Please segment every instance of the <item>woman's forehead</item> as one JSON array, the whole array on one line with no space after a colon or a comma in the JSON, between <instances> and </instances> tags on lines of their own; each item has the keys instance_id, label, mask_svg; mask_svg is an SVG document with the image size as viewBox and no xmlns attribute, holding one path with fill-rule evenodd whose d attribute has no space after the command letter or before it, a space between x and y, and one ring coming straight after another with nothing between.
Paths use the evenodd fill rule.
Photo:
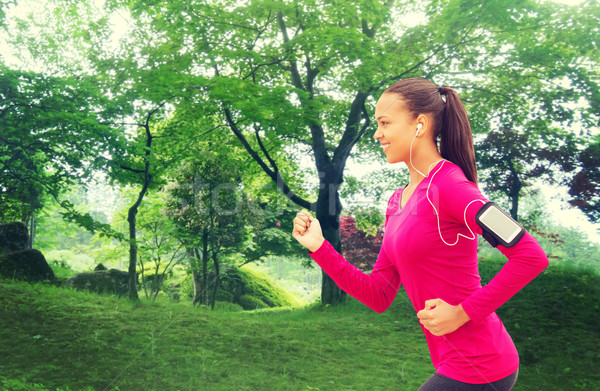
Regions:
<instances>
[{"instance_id":1,"label":"woman's forehead","mask_svg":"<svg viewBox=\"0 0 600 391\"><path fill-rule=\"evenodd\" d=\"M382 116L389 115L394 115L398 113L403 110L403 106L401 98L399 94L391 93L383 93L380 97L377 103L375 111L375 117L378 118Z\"/></svg>"}]
</instances>

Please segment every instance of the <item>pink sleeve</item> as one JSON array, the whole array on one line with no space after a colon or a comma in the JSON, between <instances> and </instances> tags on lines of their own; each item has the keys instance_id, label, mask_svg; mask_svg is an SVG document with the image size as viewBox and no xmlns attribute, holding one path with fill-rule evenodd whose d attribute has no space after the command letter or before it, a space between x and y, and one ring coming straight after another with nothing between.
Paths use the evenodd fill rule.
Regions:
<instances>
[{"instance_id":1,"label":"pink sleeve","mask_svg":"<svg viewBox=\"0 0 600 391\"><path fill-rule=\"evenodd\" d=\"M498 246L499 251L508 258L507 262L494 278L486 285L465 299L462 303L462 307L472 320L481 320L492 313L531 281L548 266L548 258L536 239L526 232L523 238L513 247ZM481 235L482 231L475 219L476 213L487 201L476 185L468 181L463 176L461 180L455 181L449 181L440 194L440 204L444 213L457 222L467 223L473 232Z\"/></svg>"},{"instance_id":2,"label":"pink sleeve","mask_svg":"<svg viewBox=\"0 0 600 391\"><path fill-rule=\"evenodd\" d=\"M328 276L330 276L341 289L373 310L380 313L386 310L391 304L396 296L401 284L400 277L395 267L388 259L383 248L381 249L377 260L371 273L366 274L344 259L333 247L328 241L325 241L321 247L316 251L309 254Z\"/></svg>"},{"instance_id":3,"label":"pink sleeve","mask_svg":"<svg viewBox=\"0 0 600 391\"><path fill-rule=\"evenodd\" d=\"M463 301L462 304L463 308L472 320L482 319L492 313L526 285L548 266L548 260L546 254L536 240L527 232L524 237L513 247L508 247L498 246L498 249L508 258L507 262L494 278L486 285Z\"/></svg>"}]
</instances>

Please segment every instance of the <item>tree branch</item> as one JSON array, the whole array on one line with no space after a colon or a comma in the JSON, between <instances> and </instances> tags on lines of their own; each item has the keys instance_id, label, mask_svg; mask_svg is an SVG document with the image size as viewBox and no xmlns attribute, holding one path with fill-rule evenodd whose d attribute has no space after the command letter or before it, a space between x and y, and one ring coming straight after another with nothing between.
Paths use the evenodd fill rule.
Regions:
<instances>
[{"instance_id":1,"label":"tree branch","mask_svg":"<svg viewBox=\"0 0 600 391\"><path fill-rule=\"evenodd\" d=\"M258 126L255 126L255 136L261 150L269 162L275 173L276 172L280 172L276 163L271 157L269 153L262 142L261 138L259 133L260 129Z\"/></svg>"},{"instance_id":2,"label":"tree branch","mask_svg":"<svg viewBox=\"0 0 600 391\"><path fill-rule=\"evenodd\" d=\"M370 93L358 91L353 101L346 124L346 128L338 146L335 151L333 161L334 159L334 164L340 175L343 171L345 163L353 147L362 135L370 123L367 114L366 122L359 131L359 125L361 118L366 111L365 102Z\"/></svg>"},{"instance_id":3,"label":"tree branch","mask_svg":"<svg viewBox=\"0 0 600 391\"><path fill-rule=\"evenodd\" d=\"M292 78L293 85L297 88L301 90L305 90L302 81L298 68L296 61L290 59L290 70ZM290 40L288 35L286 26L283 17L283 15L280 11L277 15L279 25L285 44L288 44Z\"/></svg>"},{"instance_id":4,"label":"tree branch","mask_svg":"<svg viewBox=\"0 0 600 391\"><path fill-rule=\"evenodd\" d=\"M276 184L290 200L302 207L307 209L311 209L311 203L292 192L281 176L278 170L273 171L260 157L249 144L245 137L232 118L230 110L225 108L224 111L227 122L230 128L250 155L259 165L263 170Z\"/></svg>"},{"instance_id":5,"label":"tree branch","mask_svg":"<svg viewBox=\"0 0 600 391\"><path fill-rule=\"evenodd\" d=\"M145 173L145 170L134 169L130 167L122 165L119 166L119 167L124 170L133 172L139 174Z\"/></svg>"}]
</instances>

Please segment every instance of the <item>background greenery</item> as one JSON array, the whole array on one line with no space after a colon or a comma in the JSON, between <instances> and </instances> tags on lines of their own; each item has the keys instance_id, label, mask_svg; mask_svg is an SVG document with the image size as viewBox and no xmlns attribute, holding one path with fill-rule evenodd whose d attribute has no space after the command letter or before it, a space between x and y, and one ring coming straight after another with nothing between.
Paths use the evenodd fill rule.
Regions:
<instances>
[{"instance_id":1,"label":"background greenery","mask_svg":"<svg viewBox=\"0 0 600 391\"><path fill-rule=\"evenodd\" d=\"M47 285L0 280L0 336L6 343L0 344L0 383L5 390L84 390L91 386L94 390L390 390L415 390L433 371L425 341L411 305L404 293L400 293L390 309L378 315L353 299L340 306L323 306L316 304L300 308L265 309L246 312L221 302L214 311L162 300L132 302L126 299L71 291ZM498 311L520 352L521 365L517 390L596 390L600 385L600 375L591 369L600 365L600 321L597 316L600 278L595 272L571 266L554 264ZM504 260L492 258L481 261L482 278L487 282L502 265Z\"/></svg>"},{"instance_id":2,"label":"background greenery","mask_svg":"<svg viewBox=\"0 0 600 391\"><path fill-rule=\"evenodd\" d=\"M594 0L571 7L543 0L301 1L172 0L136 1L9 0L0 3L0 222L22 221L30 228L32 246L43 252L59 279L52 285L0 280L0 386L7 390L211 389L362 390L415 389L433 372L420 328L403 293L385 314L376 315L338 291L290 237L292 216L302 208L312 209L321 220L327 239L339 248L343 242L339 221L356 221L345 233L378 233L388 195L407 181L406 173L393 167L358 175L357 165L382 161L380 148L372 139L374 103L385 87L401 77L420 76L457 89L467 107L473 127L481 187L537 237L552 262L549 269L499 310L521 353L522 365L518 390L599 390L598 367L598 279L600 248L579 231L556 225L543 196L550 186L566 191L563 198L594 224L600 218L600 79L599 68L600 7ZM130 272L130 299L64 290L57 285L75 273L91 271L98 263ZM504 262L496 250L480 243L481 273L486 282ZM351 263L376 258L376 251L369 249Z\"/></svg>"}]
</instances>

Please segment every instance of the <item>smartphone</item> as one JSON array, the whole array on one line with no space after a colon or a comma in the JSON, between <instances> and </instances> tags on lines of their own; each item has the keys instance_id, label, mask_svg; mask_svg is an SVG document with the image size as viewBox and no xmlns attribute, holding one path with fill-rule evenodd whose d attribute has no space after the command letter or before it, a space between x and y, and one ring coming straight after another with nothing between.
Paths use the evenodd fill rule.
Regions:
<instances>
[{"instance_id":1,"label":"smartphone","mask_svg":"<svg viewBox=\"0 0 600 391\"><path fill-rule=\"evenodd\" d=\"M476 221L481 227L483 232L483 236L491 245L495 247L499 244L507 247L511 247L518 243L525 233L524 227L518 222L492 202L488 202L482 206L476 215Z\"/></svg>"}]
</instances>

